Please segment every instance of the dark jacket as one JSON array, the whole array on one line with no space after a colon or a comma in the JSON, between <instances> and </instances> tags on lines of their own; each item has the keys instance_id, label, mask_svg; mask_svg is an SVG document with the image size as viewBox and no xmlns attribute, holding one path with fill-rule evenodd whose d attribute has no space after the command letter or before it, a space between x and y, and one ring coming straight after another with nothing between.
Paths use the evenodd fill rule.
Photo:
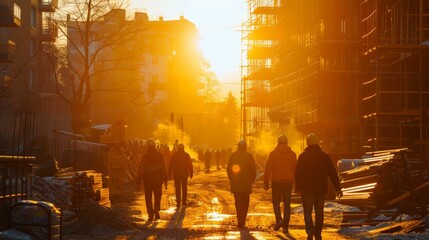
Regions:
<instances>
[{"instance_id":1,"label":"dark jacket","mask_svg":"<svg viewBox=\"0 0 429 240\"><path fill-rule=\"evenodd\" d=\"M316 145L309 145L300 155L298 159L295 175L296 192L301 192L304 194L326 194L327 190L327 178L329 177L331 181L334 186L336 191L340 191L340 184L338 176L331 159L326 153L321 150L320 146Z\"/></svg>"},{"instance_id":2,"label":"dark jacket","mask_svg":"<svg viewBox=\"0 0 429 240\"><path fill-rule=\"evenodd\" d=\"M189 154L182 150L179 150L173 154L170 160L169 170L168 172L170 177L173 175L174 178L182 178L193 177L193 166L191 158Z\"/></svg>"},{"instance_id":3,"label":"dark jacket","mask_svg":"<svg viewBox=\"0 0 429 240\"><path fill-rule=\"evenodd\" d=\"M239 150L231 154L227 167L227 172L231 185L231 193L252 193L252 185L256 178L256 164L253 155L244 150Z\"/></svg>"},{"instance_id":4,"label":"dark jacket","mask_svg":"<svg viewBox=\"0 0 429 240\"><path fill-rule=\"evenodd\" d=\"M276 148L270 153L265 169L264 178L264 183L268 183L271 178L271 182L288 183L292 184L294 180L297 161L297 158L295 152L293 152L289 146L285 144L278 144Z\"/></svg>"},{"instance_id":5,"label":"dark jacket","mask_svg":"<svg viewBox=\"0 0 429 240\"><path fill-rule=\"evenodd\" d=\"M142 158L142 170L143 180L144 184L152 184L150 183L158 184L162 184L162 182L166 182L167 180L167 171L166 166L163 155L154 148L148 148L147 152Z\"/></svg>"}]
</instances>

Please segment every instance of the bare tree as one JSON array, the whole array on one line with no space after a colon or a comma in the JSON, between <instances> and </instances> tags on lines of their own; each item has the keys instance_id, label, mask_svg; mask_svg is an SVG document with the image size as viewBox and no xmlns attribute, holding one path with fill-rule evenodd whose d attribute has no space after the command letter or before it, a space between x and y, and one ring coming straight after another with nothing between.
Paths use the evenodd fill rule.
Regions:
<instances>
[{"instance_id":1,"label":"bare tree","mask_svg":"<svg viewBox=\"0 0 429 240\"><path fill-rule=\"evenodd\" d=\"M134 91L129 97L136 101L143 94L135 81L138 76L138 65L142 63L139 59L143 46L138 40L143 29L133 22L127 20L125 11L127 7L125 0L118 1L102 0L67 0L52 20L58 28L60 34L58 42L58 49L53 56L59 65L55 66L57 72L56 89L59 96L70 105L72 120L72 127L75 132L80 132L80 130L88 125L90 119L89 112L93 97L96 92L104 91L125 92ZM113 76L121 75L132 76L127 79L115 80ZM103 79L111 81L109 85L102 84Z\"/></svg>"},{"instance_id":2,"label":"bare tree","mask_svg":"<svg viewBox=\"0 0 429 240\"><path fill-rule=\"evenodd\" d=\"M207 103L215 102L218 94L220 86L219 81L215 73L211 70L211 66L208 60L204 59L202 62L202 74L201 79L203 86L202 90L202 94L204 97L204 101Z\"/></svg>"}]
</instances>

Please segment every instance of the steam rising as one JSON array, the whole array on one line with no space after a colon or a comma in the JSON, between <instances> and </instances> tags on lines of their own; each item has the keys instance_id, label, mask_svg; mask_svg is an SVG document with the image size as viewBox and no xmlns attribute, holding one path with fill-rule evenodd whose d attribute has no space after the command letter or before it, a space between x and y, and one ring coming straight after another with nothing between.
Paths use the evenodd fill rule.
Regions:
<instances>
[{"instance_id":1,"label":"steam rising","mask_svg":"<svg viewBox=\"0 0 429 240\"><path fill-rule=\"evenodd\" d=\"M256 155L261 157L266 160L270 152L274 150L277 145L277 140L280 135L285 135L288 139L288 144L294 152L298 155L302 152L305 147L304 142L305 144L305 134L302 133L297 129L295 124L285 126L283 129L267 130L263 130L256 136L251 137L250 142L250 146L249 150Z\"/></svg>"},{"instance_id":2,"label":"steam rising","mask_svg":"<svg viewBox=\"0 0 429 240\"><path fill-rule=\"evenodd\" d=\"M194 150L189 148L191 141L190 137L185 132L178 128L174 125L170 123L160 123L154 131L153 135L155 139L159 140L161 144L165 144L169 146L170 150L172 150L175 139L178 139L180 143L184 144L185 148L185 151L190 154L191 158L198 159L197 154Z\"/></svg>"}]
</instances>

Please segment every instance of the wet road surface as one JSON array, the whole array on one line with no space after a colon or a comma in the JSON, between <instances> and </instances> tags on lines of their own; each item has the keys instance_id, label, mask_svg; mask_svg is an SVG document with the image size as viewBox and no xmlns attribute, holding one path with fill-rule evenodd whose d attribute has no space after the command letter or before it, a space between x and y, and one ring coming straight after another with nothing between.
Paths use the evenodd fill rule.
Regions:
<instances>
[{"instance_id":1,"label":"wet road surface","mask_svg":"<svg viewBox=\"0 0 429 240\"><path fill-rule=\"evenodd\" d=\"M302 213L292 213L289 231L287 235L281 231L274 231L274 216L271 203L271 190L265 192L262 188L262 180L256 180L251 196L249 212L245 229L238 228L235 214L234 199L229 190L229 185L226 170L213 171L209 173L198 172L189 182L188 189L188 204L177 209L175 199L173 181L169 181L167 190L163 190L160 215L161 219L151 222L147 220L143 190L135 186L128 186L127 193L130 203L117 201L113 205L113 209L120 209L123 214L130 216L139 230L111 233L104 231L86 236L68 236L64 239L115 239L119 240L150 239L306 239ZM325 213L325 227L323 231L323 239L348 239L338 234L338 225L341 221L341 217L330 213ZM299 204L293 204L292 208L299 207Z\"/></svg>"}]
</instances>

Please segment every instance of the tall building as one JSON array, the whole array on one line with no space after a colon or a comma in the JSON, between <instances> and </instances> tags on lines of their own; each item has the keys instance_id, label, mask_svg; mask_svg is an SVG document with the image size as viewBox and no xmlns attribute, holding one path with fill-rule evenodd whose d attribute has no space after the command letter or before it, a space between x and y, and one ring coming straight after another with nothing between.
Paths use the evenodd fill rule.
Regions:
<instances>
[{"instance_id":1,"label":"tall building","mask_svg":"<svg viewBox=\"0 0 429 240\"><path fill-rule=\"evenodd\" d=\"M242 86L242 111L243 135L254 136L263 129L281 129L287 125L295 125L304 136L311 131L319 134L324 141L323 146L328 152L350 154L398 148L410 148L428 157L429 133L428 109L429 72L427 64L429 40L428 19L429 4L422 0L353 0L349 1L333 0L316 1L316 0L293 1L270 0L249 0L249 19L244 25L244 56Z\"/></svg>"},{"instance_id":2,"label":"tall building","mask_svg":"<svg viewBox=\"0 0 429 240\"><path fill-rule=\"evenodd\" d=\"M89 117L94 124L113 123L119 120L126 120L131 134L135 134L139 136L151 134L154 128L160 123L171 120L171 116L175 116L174 122L179 128L183 126L183 120L187 127L187 132L192 132L192 128L198 123L198 117L202 111L202 97L198 96L201 55L198 46L198 32L194 24L183 17L177 19L151 18L145 13L138 12L134 14L134 18L127 18L125 9L114 9L103 17L103 21L96 24L100 25L94 31L94 43L90 48L90 52L95 53L97 51L94 64L90 70L93 90L89 112ZM99 48L105 37L118 33L123 34L107 47ZM76 31L75 21L70 20L68 30L72 39L77 39L79 35ZM67 44L71 58L79 59L79 53L72 44ZM81 60L76 60L73 64L77 67ZM198 134L197 128L194 134ZM78 45L79 49L83 45Z\"/></svg>"},{"instance_id":3,"label":"tall building","mask_svg":"<svg viewBox=\"0 0 429 240\"><path fill-rule=\"evenodd\" d=\"M2 139L4 140L12 138L14 126L13 117L15 111L31 112L34 116L34 121L31 125L31 130L35 136L51 136L55 128L65 129L68 124L68 109L62 105L55 91L56 89L54 69L46 53L51 51L57 36L57 28L51 20L57 8L58 0L0 0L0 108L2 112Z\"/></svg>"},{"instance_id":4,"label":"tall building","mask_svg":"<svg viewBox=\"0 0 429 240\"><path fill-rule=\"evenodd\" d=\"M263 129L275 130L284 128L289 125L295 126L303 135L303 139L308 132L315 132L324 139L324 148L333 152L347 153L359 151L360 123L359 108L360 94L359 75L360 35L360 11L355 11L360 5L359 1L345 1L337 0L319 1L307 0L303 1L251 0L249 4L249 18L245 38L247 61L244 65L247 73L242 80L243 90L243 122L245 135L255 135Z\"/></svg>"}]
</instances>

